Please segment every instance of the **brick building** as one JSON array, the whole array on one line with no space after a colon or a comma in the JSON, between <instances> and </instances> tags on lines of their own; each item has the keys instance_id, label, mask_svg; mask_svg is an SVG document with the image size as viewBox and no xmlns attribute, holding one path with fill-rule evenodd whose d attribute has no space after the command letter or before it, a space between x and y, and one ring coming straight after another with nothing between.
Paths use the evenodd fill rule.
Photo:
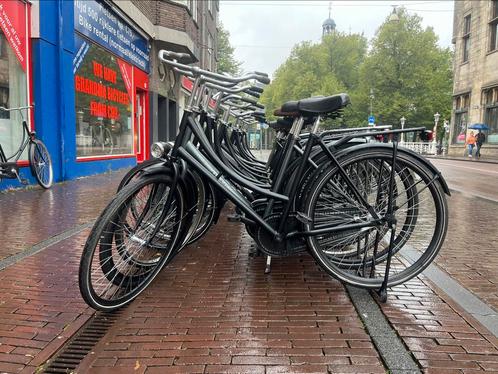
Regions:
<instances>
[{"instance_id":1,"label":"brick building","mask_svg":"<svg viewBox=\"0 0 498 374\"><path fill-rule=\"evenodd\" d=\"M455 4L453 30L453 42L455 46L454 67L453 111L449 139L449 155L463 156L463 145L467 134L471 131L468 127L476 123L485 123L490 129L486 132L487 140L482 152L483 156L498 158L498 0L457 0Z\"/></svg>"},{"instance_id":2,"label":"brick building","mask_svg":"<svg viewBox=\"0 0 498 374\"><path fill-rule=\"evenodd\" d=\"M216 71L217 41L217 21L219 9L219 0L133 0L129 1L113 0L114 5L129 17L150 36L151 48L150 53L151 59L149 100L150 100L151 141L164 140L173 140L176 134L178 120L189 92L181 84L178 76L164 68L157 59L158 51L162 49L166 49L190 54L193 61L198 63L200 67Z\"/></svg>"}]
</instances>

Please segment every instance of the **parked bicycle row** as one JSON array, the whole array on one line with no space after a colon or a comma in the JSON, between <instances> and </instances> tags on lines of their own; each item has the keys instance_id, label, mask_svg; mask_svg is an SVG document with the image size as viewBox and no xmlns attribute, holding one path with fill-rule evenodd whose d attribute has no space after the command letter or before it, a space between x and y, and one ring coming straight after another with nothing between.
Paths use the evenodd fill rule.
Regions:
<instances>
[{"instance_id":1,"label":"parked bicycle row","mask_svg":"<svg viewBox=\"0 0 498 374\"><path fill-rule=\"evenodd\" d=\"M243 222L260 251L268 257L266 271L270 271L271 258L295 255L307 250L325 272L347 284L377 290L384 300L387 288L407 281L421 272L436 256L445 238L448 216L445 194L449 194L448 188L440 173L428 160L398 145L397 137L400 133L425 129L394 130L387 126L371 128L353 127L321 131L320 126L325 119L338 117L351 102L347 94L307 98L285 103L273 114L279 119L268 122L263 107L257 100L270 80L265 73L256 72L237 77L222 75L180 63L185 55L162 50L159 54L160 61L193 80L193 88L174 143L158 142L150 149L154 158L135 167L123 178L115 196L97 220L86 242L80 263L79 284L83 299L95 309L112 310L121 307L139 295L182 249L201 238L217 221L226 202L231 201L236 207L229 220ZM267 122L277 135L267 163L259 160L249 150L247 128L257 122ZM369 142L379 136L392 138L390 143Z\"/></svg>"}]
</instances>

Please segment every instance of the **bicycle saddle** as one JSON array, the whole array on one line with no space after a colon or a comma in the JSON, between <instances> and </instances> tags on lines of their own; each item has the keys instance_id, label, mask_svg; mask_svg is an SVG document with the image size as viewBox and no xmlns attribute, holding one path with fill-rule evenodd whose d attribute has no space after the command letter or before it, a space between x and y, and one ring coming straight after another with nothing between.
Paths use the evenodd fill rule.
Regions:
<instances>
[{"instance_id":1,"label":"bicycle saddle","mask_svg":"<svg viewBox=\"0 0 498 374\"><path fill-rule=\"evenodd\" d=\"M286 113L297 113L304 116L329 114L339 110L350 104L350 99L348 95L344 93L325 97L321 96L308 98L297 101L290 101L283 104L280 111Z\"/></svg>"}]
</instances>

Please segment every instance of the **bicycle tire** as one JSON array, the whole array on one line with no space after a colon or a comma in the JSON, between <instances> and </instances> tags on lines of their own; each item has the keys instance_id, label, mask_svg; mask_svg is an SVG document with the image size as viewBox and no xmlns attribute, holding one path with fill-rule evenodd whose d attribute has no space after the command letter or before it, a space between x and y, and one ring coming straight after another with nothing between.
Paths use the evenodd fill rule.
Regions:
<instances>
[{"instance_id":1,"label":"bicycle tire","mask_svg":"<svg viewBox=\"0 0 498 374\"><path fill-rule=\"evenodd\" d=\"M151 283L174 253L182 230L182 222L184 211L184 194L179 185L173 192L174 196L171 205L165 208L171 220L164 220L160 223L161 227L154 237L147 237L158 223L167 196L164 191L171 185L172 178L164 175L145 176L135 183L127 186L117 193L96 221L85 244L80 262L79 273L79 286L82 297L87 304L96 310L111 311L119 308L133 300ZM132 204L134 209L138 209L138 195L144 191L145 202L142 219L133 230L128 219L136 219L136 212L128 215Z\"/></svg>"},{"instance_id":2,"label":"bicycle tire","mask_svg":"<svg viewBox=\"0 0 498 374\"><path fill-rule=\"evenodd\" d=\"M398 198L401 202L405 195L410 199L417 197L416 212L418 220L410 221L405 219L401 230L394 236L392 253L396 263L391 267L392 273L389 274L388 287L403 283L416 276L428 266L437 254L445 238L448 222L447 206L444 194L433 173L412 156L399 153L397 163L402 170L409 171L415 184L411 187L403 186L402 182L398 180ZM327 273L348 284L359 287L368 288L379 288L384 279L381 261L386 259L388 250L384 249L381 256L377 257L373 254L367 255L370 248L360 254L365 268L363 273L357 262L351 261L351 253L347 253L342 258L336 251L332 254L327 252L326 242L320 242L324 236L315 235L307 238L310 251L317 262ZM311 222L304 225L306 230L314 230L317 217L315 213L319 197L324 192L323 188L328 185L330 180L339 179L339 172L337 166L330 166L314 181L304 205L306 207L305 214L311 218ZM341 166L346 169L355 162L363 160L382 160L389 163L392 158L392 149L371 149L364 147L343 156L339 161ZM353 201L350 205L336 198L336 202L329 204L337 211L342 211L344 217L349 216L349 220L355 219L362 220L359 211L346 211L357 203ZM382 237L375 239L377 244L389 241L391 234L386 232ZM403 216L403 206L397 200L398 207L395 214L399 211ZM428 215L420 217L421 208L427 209ZM408 221L412 226L409 231L404 231ZM405 212L406 216L414 215L415 210ZM425 206L419 206L421 193ZM418 192L414 195L410 188L416 188ZM419 257L415 260L411 257L414 253ZM403 174L396 171L396 178ZM344 200L351 199L351 196L344 196ZM329 195L322 195L331 201ZM359 234L354 235L365 235L358 230ZM409 240L414 236L413 243ZM406 193L402 192L403 187Z\"/></svg>"},{"instance_id":3,"label":"bicycle tire","mask_svg":"<svg viewBox=\"0 0 498 374\"><path fill-rule=\"evenodd\" d=\"M51 158L49 153L46 147L42 141L38 139L33 139L30 143L28 155L31 172L39 184L42 188L47 189L51 187L53 183L53 171Z\"/></svg>"},{"instance_id":4,"label":"bicycle tire","mask_svg":"<svg viewBox=\"0 0 498 374\"><path fill-rule=\"evenodd\" d=\"M159 159L155 158L151 158L153 159L146 160L136 165L126 173L120 182L118 186L117 191L118 192L125 186L129 184L134 179L139 177L145 169L152 165L158 164L162 162L163 164L164 160Z\"/></svg>"}]
</instances>

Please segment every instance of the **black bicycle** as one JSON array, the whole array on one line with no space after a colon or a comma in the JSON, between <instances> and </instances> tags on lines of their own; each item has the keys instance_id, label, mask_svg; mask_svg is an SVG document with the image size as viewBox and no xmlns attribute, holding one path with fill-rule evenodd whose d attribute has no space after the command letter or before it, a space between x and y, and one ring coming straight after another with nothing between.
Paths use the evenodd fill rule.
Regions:
<instances>
[{"instance_id":1,"label":"black bicycle","mask_svg":"<svg viewBox=\"0 0 498 374\"><path fill-rule=\"evenodd\" d=\"M123 186L97 220L85 245L80 264L79 285L84 300L92 307L102 310L114 310L133 300L195 235L204 215L208 191L215 191L236 205L236 219L244 223L260 249L269 256L289 256L307 249L327 274L354 286L377 290L384 297L387 288L407 281L417 275L431 263L441 247L447 230L448 216L445 195L449 193L446 183L435 167L422 157L399 146L396 138L400 133L424 129L332 131L319 132L320 123L324 118L336 116L350 101L346 94L309 98L284 104L276 114L286 119L280 123L282 135L279 144L266 166L257 162L237 140L238 127L230 127L227 117L243 117L233 112L221 118L217 111L209 113L209 99L230 97L236 85L254 79L263 84L269 83L268 76L256 72L240 77L229 77L178 63L184 55L161 50L159 59L195 80L191 97L185 110L174 145L159 142L153 145L152 154L159 160L144 168ZM376 135L393 136L393 142L388 144L356 142ZM220 94L206 93L206 87L216 89ZM301 134L307 124L311 128L305 136Z\"/></svg>"},{"instance_id":2,"label":"black bicycle","mask_svg":"<svg viewBox=\"0 0 498 374\"><path fill-rule=\"evenodd\" d=\"M8 179L16 179L22 184L27 185L28 181L20 176L19 170L20 168L18 162L22 156L25 150L28 146L28 160L31 172L40 186L46 189L51 188L53 181L53 173L51 157L46 147L42 141L36 138L36 133L30 129L23 115L23 111L32 108L32 106L25 106L16 108L8 108L0 107L0 110L8 112L19 111L22 120L23 134L21 144L15 153L11 156L7 157L0 143L0 181L5 178Z\"/></svg>"}]
</instances>

